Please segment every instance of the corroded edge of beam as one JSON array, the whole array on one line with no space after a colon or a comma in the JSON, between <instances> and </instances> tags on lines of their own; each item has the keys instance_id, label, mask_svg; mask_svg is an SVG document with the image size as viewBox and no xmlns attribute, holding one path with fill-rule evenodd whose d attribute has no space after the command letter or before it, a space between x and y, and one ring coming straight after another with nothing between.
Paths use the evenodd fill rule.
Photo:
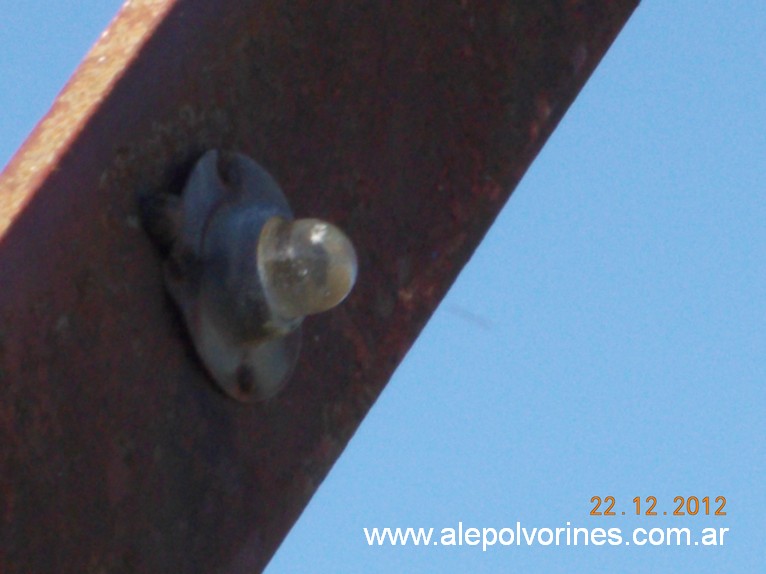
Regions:
<instances>
[{"instance_id":1,"label":"corroded edge of beam","mask_svg":"<svg viewBox=\"0 0 766 574\"><path fill-rule=\"evenodd\" d=\"M113 21L102 34L56 99L51 109L39 123L0 175L0 241L13 220L58 162L118 81L177 0L128 0Z\"/></svg>"}]
</instances>

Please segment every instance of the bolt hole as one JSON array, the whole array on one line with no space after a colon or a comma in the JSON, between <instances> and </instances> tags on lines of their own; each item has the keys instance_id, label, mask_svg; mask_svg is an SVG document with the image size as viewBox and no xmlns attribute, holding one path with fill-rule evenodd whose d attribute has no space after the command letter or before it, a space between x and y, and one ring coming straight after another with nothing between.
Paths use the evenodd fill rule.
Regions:
<instances>
[{"instance_id":1,"label":"bolt hole","mask_svg":"<svg viewBox=\"0 0 766 574\"><path fill-rule=\"evenodd\" d=\"M241 394L246 395L252 394L255 386L254 376L250 368L246 365L242 365L238 368L236 376L238 389Z\"/></svg>"}]
</instances>

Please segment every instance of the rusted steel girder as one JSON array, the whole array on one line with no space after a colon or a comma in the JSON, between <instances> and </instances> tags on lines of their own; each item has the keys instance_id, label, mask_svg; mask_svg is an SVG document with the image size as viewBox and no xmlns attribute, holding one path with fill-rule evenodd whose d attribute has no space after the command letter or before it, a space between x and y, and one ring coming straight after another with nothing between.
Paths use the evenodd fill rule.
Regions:
<instances>
[{"instance_id":1,"label":"rusted steel girder","mask_svg":"<svg viewBox=\"0 0 766 574\"><path fill-rule=\"evenodd\" d=\"M0 178L0 572L256 572L264 567L332 465L532 160L636 5L638 0L488 0L388 2L368 1L135 0L128 2ZM244 152L265 165L282 185L297 215L321 217L341 225L357 244L361 277L350 298L337 310L305 321L303 353L292 381L275 400L246 407L218 393L204 373L163 290L158 256L137 222L136 195L143 190L178 189L196 158L213 146Z\"/></svg>"}]
</instances>

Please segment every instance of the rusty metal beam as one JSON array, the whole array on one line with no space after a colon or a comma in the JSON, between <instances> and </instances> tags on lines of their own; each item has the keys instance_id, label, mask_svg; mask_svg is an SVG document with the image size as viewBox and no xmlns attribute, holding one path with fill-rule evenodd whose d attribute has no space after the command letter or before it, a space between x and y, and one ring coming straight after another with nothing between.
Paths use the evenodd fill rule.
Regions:
<instances>
[{"instance_id":1,"label":"rusty metal beam","mask_svg":"<svg viewBox=\"0 0 766 574\"><path fill-rule=\"evenodd\" d=\"M330 468L532 160L634 8L638 0L448 1L388 2L346 1L136 0L127 3L0 179L0 572L256 572L264 567ZM321 217L340 224L357 243L361 278L351 297L338 310L306 321L303 354L292 382L274 401L244 407L216 392L202 370L162 289L159 259L137 222L135 194L144 190L178 189L194 160L211 147L234 149L256 158L280 181L297 214Z\"/></svg>"}]
</instances>

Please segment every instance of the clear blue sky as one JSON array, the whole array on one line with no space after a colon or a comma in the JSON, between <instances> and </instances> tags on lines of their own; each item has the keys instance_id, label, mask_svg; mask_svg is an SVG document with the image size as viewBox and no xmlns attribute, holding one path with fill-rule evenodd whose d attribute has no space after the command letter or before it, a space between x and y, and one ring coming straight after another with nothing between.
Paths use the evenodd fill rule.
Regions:
<instances>
[{"instance_id":1,"label":"clear blue sky","mask_svg":"<svg viewBox=\"0 0 766 574\"><path fill-rule=\"evenodd\" d=\"M761 572L766 564L766 359L766 1L706 2L644 2L567 114L267 570L268 574L292 573L491 572L651 572L738 573ZM113 0L80 0L76 9L54 2L2 0L0 83L0 165L11 157L120 4ZM368 547L362 527L456 527L460 520L467 527L565 527L646 527L730 527L723 547L492 547L485 553L474 547ZM676 496L726 496L727 517L664 517ZM618 517L589 517L592 496L615 496ZM656 496L658 517L630 517L634 496Z\"/></svg>"}]
</instances>

